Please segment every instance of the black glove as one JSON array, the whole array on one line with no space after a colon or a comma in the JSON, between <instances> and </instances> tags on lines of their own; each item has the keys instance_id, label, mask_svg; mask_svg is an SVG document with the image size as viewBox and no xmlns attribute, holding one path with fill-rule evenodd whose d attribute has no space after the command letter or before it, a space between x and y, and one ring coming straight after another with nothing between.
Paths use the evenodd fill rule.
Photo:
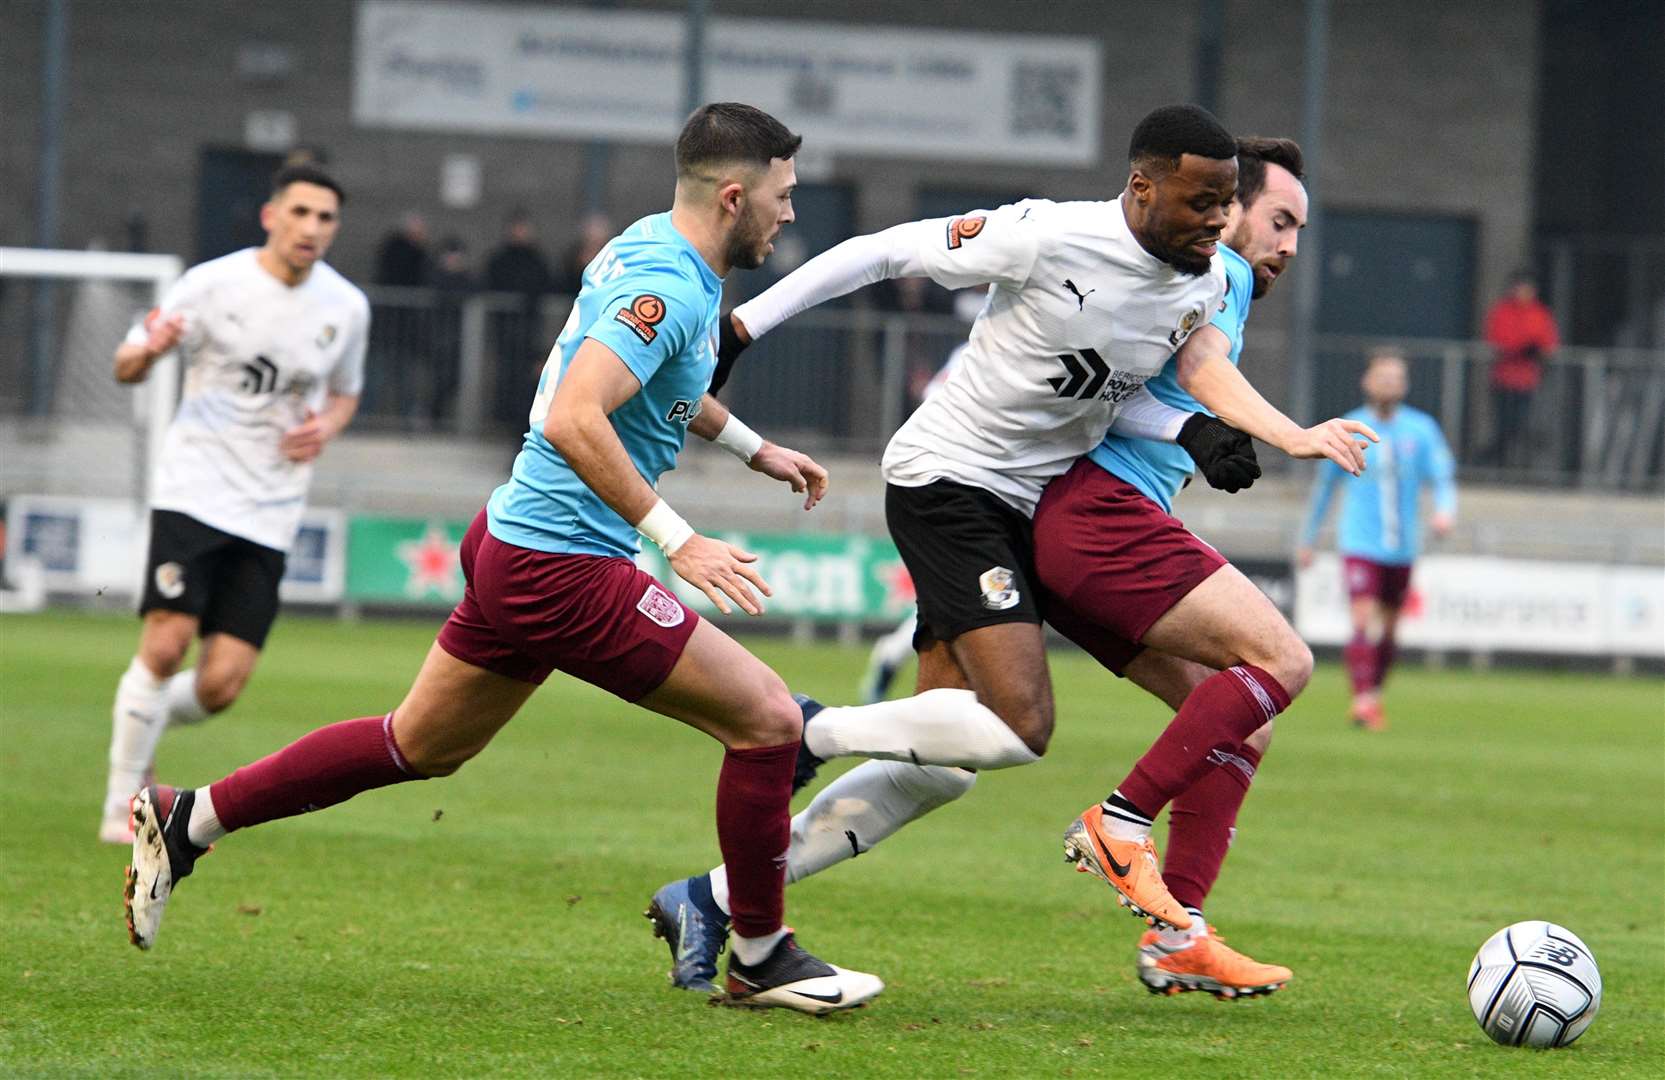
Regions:
<instances>
[{"instance_id":1,"label":"black glove","mask_svg":"<svg viewBox=\"0 0 1665 1080\"><path fill-rule=\"evenodd\" d=\"M1212 487L1232 493L1248 488L1261 475L1252 440L1248 435L1205 413L1194 413L1182 426L1176 440L1195 461L1198 469Z\"/></svg>"},{"instance_id":2,"label":"black glove","mask_svg":"<svg viewBox=\"0 0 1665 1080\"><path fill-rule=\"evenodd\" d=\"M738 356L748 346L749 342L742 341L735 327L732 311L722 313L719 319L719 344L716 367L708 390L713 396L717 395L729 379Z\"/></svg>"}]
</instances>

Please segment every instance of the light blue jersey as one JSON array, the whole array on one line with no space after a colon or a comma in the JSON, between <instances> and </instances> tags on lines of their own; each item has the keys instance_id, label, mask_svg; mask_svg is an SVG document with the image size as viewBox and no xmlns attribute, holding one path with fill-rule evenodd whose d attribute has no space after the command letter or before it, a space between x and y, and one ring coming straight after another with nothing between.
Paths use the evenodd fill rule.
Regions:
<instances>
[{"instance_id":1,"label":"light blue jersey","mask_svg":"<svg viewBox=\"0 0 1665 1080\"><path fill-rule=\"evenodd\" d=\"M1192 477L1194 462L1188 453L1175 443L1110 434L1088 454L1091 460L1119 478L1131 484L1171 514L1173 499ZM1230 341L1229 360L1235 365L1239 363L1243 340L1243 328L1249 313L1254 276L1250 264L1227 246L1219 248L1228 282L1225 298L1210 324L1224 333ZM1160 373L1144 385L1161 403L1188 412L1210 412L1178 385L1175 362L1171 357Z\"/></svg>"},{"instance_id":2,"label":"light blue jersey","mask_svg":"<svg viewBox=\"0 0 1665 1080\"><path fill-rule=\"evenodd\" d=\"M722 282L688 241L672 227L669 212L639 219L605 247L584 270L580 293L542 373L530 415L530 425L509 481L495 490L487 505L489 532L503 542L544 552L633 557L639 550L637 530L603 502L544 437L542 430L556 387L585 337L595 339L618 355L642 386L639 392L610 414L610 421L636 469L651 485L673 467L715 368Z\"/></svg>"},{"instance_id":3,"label":"light blue jersey","mask_svg":"<svg viewBox=\"0 0 1665 1080\"><path fill-rule=\"evenodd\" d=\"M1302 546L1311 546L1320 530L1338 484L1344 486L1337 545L1341 553L1391 565L1409 565L1417 557L1421 538L1421 489L1431 487L1436 510L1453 515L1457 509L1453 458L1436 421L1423 411L1401 404L1390 419L1383 419L1367 406L1348 412L1347 417L1370 425L1382 439L1367 450L1368 467L1361 477L1352 477L1332 462L1321 461L1302 538Z\"/></svg>"}]
</instances>

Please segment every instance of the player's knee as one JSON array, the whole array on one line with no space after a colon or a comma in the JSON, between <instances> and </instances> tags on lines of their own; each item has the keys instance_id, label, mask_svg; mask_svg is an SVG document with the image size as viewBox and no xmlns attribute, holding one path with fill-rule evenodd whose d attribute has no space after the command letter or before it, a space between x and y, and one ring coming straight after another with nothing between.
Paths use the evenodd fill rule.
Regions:
<instances>
[{"instance_id":1,"label":"player's knee","mask_svg":"<svg viewBox=\"0 0 1665 1080\"><path fill-rule=\"evenodd\" d=\"M1050 698L1035 697L1014 705L1007 705L993 709L1000 718L1037 757L1045 755L1054 726L1054 710Z\"/></svg>"},{"instance_id":2,"label":"player's knee","mask_svg":"<svg viewBox=\"0 0 1665 1080\"><path fill-rule=\"evenodd\" d=\"M218 672L199 672L196 687L196 695L199 703L208 714L218 714L231 706L242 693L249 679L249 673L240 671Z\"/></svg>"},{"instance_id":3,"label":"player's knee","mask_svg":"<svg viewBox=\"0 0 1665 1080\"><path fill-rule=\"evenodd\" d=\"M1302 692L1310 679L1314 666L1314 659L1310 647L1291 631L1279 651L1278 670L1274 673L1292 700Z\"/></svg>"},{"instance_id":4,"label":"player's knee","mask_svg":"<svg viewBox=\"0 0 1665 1080\"><path fill-rule=\"evenodd\" d=\"M1275 678L1292 700L1301 693L1310 679L1314 665L1311 649L1285 621L1277 632L1261 638L1252 653L1243 657L1246 661L1260 667Z\"/></svg>"},{"instance_id":5,"label":"player's knee","mask_svg":"<svg viewBox=\"0 0 1665 1080\"><path fill-rule=\"evenodd\" d=\"M147 633L141 643L138 655L147 668L159 679L169 679L180 670L190 646L190 636L167 633Z\"/></svg>"},{"instance_id":6,"label":"player's knee","mask_svg":"<svg viewBox=\"0 0 1665 1080\"><path fill-rule=\"evenodd\" d=\"M771 680L758 695L756 706L747 711L743 725L725 741L730 749L759 748L777 746L797 741L801 737L803 728L802 711L783 682L777 678Z\"/></svg>"}]
</instances>

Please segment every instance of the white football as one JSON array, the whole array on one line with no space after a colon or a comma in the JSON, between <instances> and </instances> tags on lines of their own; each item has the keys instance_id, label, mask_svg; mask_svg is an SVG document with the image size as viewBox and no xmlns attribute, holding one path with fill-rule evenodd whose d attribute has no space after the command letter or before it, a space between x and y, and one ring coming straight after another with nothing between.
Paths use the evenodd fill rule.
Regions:
<instances>
[{"instance_id":1,"label":"white football","mask_svg":"<svg viewBox=\"0 0 1665 1080\"><path fill-rule=\"evenodd\" d=\"M1468 997L1475 1019L1488 1036L1502 1045L1548 1049L1572 1044L1589 1026L1601 1006L1602 982L1593 954L1581 939L1561 926L1542 921L1523 921L1502 929L1485 942L1473 960L1468 977Z\"/></svg>"}]
</instances>

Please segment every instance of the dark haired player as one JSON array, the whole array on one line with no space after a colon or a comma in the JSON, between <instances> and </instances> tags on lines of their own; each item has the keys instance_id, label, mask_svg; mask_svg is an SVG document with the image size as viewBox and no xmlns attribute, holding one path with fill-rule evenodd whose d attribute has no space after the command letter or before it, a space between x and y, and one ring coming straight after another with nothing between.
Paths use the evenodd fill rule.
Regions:
<instances>
[{"instance_id":1,"label":"dark haired player","mask_svg":"<svg viewBox=\"0 0 1665 1080\"><path fill-rule=\"evenodd\" d=\"M467 533L460 552L468 586L404 700L393 712L327 726L209 786L192 789L150 786L133 800L136 837L126 893L131 940L151 948L170 893L209 846L227 832L338 803L368 789L451 773L480 751L553 670L558 669L714 736L726 749L716 795L718 836L728 864L736 935L726 980L730 1001L817 1013L859 1006L883 989L877 977L829 966L799 948L781 920L791 784L803 719L780 677L633 564L639 534L660 545L674 571L728 612L731 603L756 615L768 590L748 553L699 534L654 492L654 482L673 465L688 429L737 451L753 468L808 492L806 508L825 490L825 473L802 455L761 441L705 394L716 362L716 328L723 275L762 264L781 228L791 222L797 137L773 118L747 105L706 105L689 119L676 143L677 185L672 210L640 219L607 245L586 268L574 312L552 351L531 409L529 429L509 482L496 490Z\"/></svg>"},{"instance_id":2,"label":"dark haired player","mask_svg":"<svg viewBox=\"0 0 1665 1080\"><path fill-rule=\"evenodd\" d=\"M231 706L249 680L278 607L279 582L303 512L314 460L357 411L371 313L365 295L323 260L339 227L343 191L329 175L308 164L280 169L260 214L267 242L194 266L114 352L115 376L120 383L141 383L159 357L178 347L186 366L183 395L160 456L151 506L139 649L117 685L100 840L131 843L127 803L146 781L163 731L171 723L194 723ZM178 670L198 633L202 639L196 667Z\"/></svg>"},{"instance_id":3,"label":"dark haired player","mask_svg":"<svg viewBox=\"0 0 1665 1080\"><path fill-rule=\"evenodd\" d=\"M1344 486L1337 540L1342 557L1353 633L1342 654L1353 690L1351 718L1355 726L1378 732L1387 726L1380 692L1396 655L1396 631L1421 543L1421 495L1425 488L1432 492L1433 512L1428 522L1436 538L1446 536L1455 524L1457 498L1452 455L1435 418L1404 403L1410 385L1405 357L1394 349L1381 349L1370 355L1361 381L1366 403L1347 415L1379 426L1383 436L1375 471ZM1343 475L1321 466L1315 479L1310 510L1302 532L1298 559L1303 568L1313 562L1312 547Z\"/></svg>"},{"instance_id":4,"label":"dark haired player","mask_svg":"<svg viewBox=\"0 0 1665 1080\"><path fill-rule=\"evenodd\" d=\"M834 756L880 757L837 778L794 820L787 872L794 881L869 848L907 822L965 793L979 769L1024 765L1044 753L1053 725L1052 697L1040 621L1031 516L1045 486L1098 444L1109 429L1182 441L1212 483L1235 490L1257 475L1247 437L1206 415L1176 411L1139 390L1216 311L1225 295L1225 275L1216 250L1238 182L1235 140L1208 112L1193 106L1169 106L1148 115L1133 133L1127 188L1113 201L1064 203L1035 200L952 218L910 223L839 244L734 311L732 334L746 342L812 305L883 278L927 275L950 289L991 283L990 298L972 329L962 364L894 436L884 456L888 524L919 595L919 687L969 687L982 705L937 728L903 716L877 724L868 710L809 706L803 743L811 765ZM1162 884L1149 837L1107 843L1126 870L1109 881L1140 914L1185 929L1191 919ZM722 925L723 869L671 885L703 944L679 958L677 977L693 981L713 964ZM1338 420L1277 442L1295 457L1330 457L1352 472L1362 467L1362 453ZM1251 401L1286 424L1229 364L1208 395L1224 404Z\"/></svg>"},{"instance_id":5,"label":"dark haired player","mask_svg":"<svg viewBox=\"0 0 1665 1080\"><path fill-rule=\"evenodd\" d=\"M1239 808L1272 734L1272 717L1302 690L1311 672L1311 653L1273 604L1246 577L1170 515L1173 499L1191 479L1192 460L1171 443L1112 435L1048 487L1034 518L1043 617L1118 675L1123 675L1175 708L1177 717L1107 800L1087 810L1069 829L1065 845L1079 868L1101 873L1111 857L1106 840L1145 838L1160 807L1173 802L1163 878L1192 919L1190 928L1150 930L1139 944L1138 975L1153 992L1203 990L1230 997L1274 992L1291 978L1289 968L1257 962L1227 947L1202 916L1202 906L1226 856ZM1207 411L1192 393L1204 395L1223 420L1282 448L1301 437L1300 429L1260 401L1232 391L1251 299L1265 294L1294 257L1307 214L1300 149L1290 140L1249 138L1238 140L1239 182L1222 239L1228 289L1221 311L1145 386L1160 401L1186 413Z\"/></svg>"}]
</instances>

